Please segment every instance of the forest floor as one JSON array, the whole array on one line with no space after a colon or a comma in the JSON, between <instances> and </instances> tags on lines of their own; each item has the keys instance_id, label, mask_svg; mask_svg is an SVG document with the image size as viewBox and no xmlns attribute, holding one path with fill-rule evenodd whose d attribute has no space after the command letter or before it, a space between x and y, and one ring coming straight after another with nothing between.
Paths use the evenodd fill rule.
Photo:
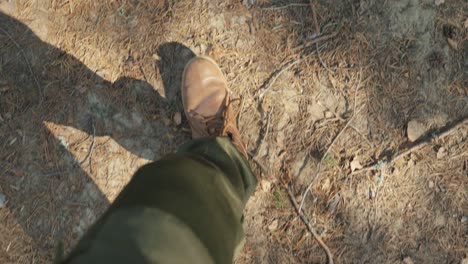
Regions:
<instances>
[{"instance_id":1,"label":"forest floor","mask_svg":"<svg viewBox=\"0 0 468 264\"><path fill-rule=\"evenodd\" d=\"M179 91L183 66L193 55L208 55L216 60L227 77L233 98L240 98L235 106L241 133L248 146L253 169L262 179L245 212L246 245L234 263L326 263L327 257L322 247L308 230L294 206L295 202L321 240L327 245L336 263L466 263L468 255L468 123L468 6L465 0L368 0L262 1L162 1L0 0L0 230L0 263L51 263L60 241L66 253L115 198L137 168L176 150L179 145L190 140L189 126L183 114Z\"/></svg>"}]
</instances>

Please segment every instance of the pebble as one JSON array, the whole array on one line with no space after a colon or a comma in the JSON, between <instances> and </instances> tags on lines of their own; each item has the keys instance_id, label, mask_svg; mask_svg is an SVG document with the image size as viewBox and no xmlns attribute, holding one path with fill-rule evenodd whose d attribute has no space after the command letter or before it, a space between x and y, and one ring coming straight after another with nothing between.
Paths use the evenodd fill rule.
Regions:
<instances>
[{"instance_id":1,"label":"pebble","mask_svg":"<svg viewBox=\"0 0 468 264\"><path fill-rule=\"evenodd\" d=\"M420 122L415 120L412 120L408 123L407 128L407 133L408 139L412 142L416 141L416 140L426 132L426 129L424 124Z\"/></svg>"},{"instance_id":2,"label":"pebble","mask_svg":"<svg viewBox=\"0 0 468 264\"><path fill-rule=\"evenodd\" d=\"M263 191L267 192L271 190L272 183L270 181L262 179L260 183L260 185Z\"/></svg>"},{"instance_id":3,"label":"pebble","mask_svg":"<svg viewBox=\"0 0 468 264\"><path fill-rule=\"evenodd\" d=\"M356 156L350 164L351 170L351 171L355 171L357 169L362 169L362 165L360 163L358 158L357 160Z\"/></svg>"},{"instance_id":4,"label":"pebble","mask_svg":"<svg viewBox=\"0 0 468 264\"><path fill-rule=\"evenodd\" d=\"M332 112L328 111L325 112L325 117L328 118L333 118L334 116L334 114Z\"/></svg>"},{"instance_id":5,"label":"pebble","mask_svg":"<svg viewBox=\"0 0 468 264\"><path fill-rule=\"evenodd\" d=\"M439 148L439 149L437 153L437 159L441 159L445 157L447 154L447 150L443 147Z\"/></svg>"},{"instance_id":6,"label":"pebble","mask_svg":"<svg viewBox=\"0 0 468 264\"><path fill-rule=\"evenodd\" d=\"M429 181L429 185L428 183L430 189L434 188L434 182L433 181Z\"/></svg>"},{"instance_id":7,"label":"pebble","mask_svg":"<svg viewBox=\"0 0 468 264\"><path fill-rule=\"evenodd\" d=\"M176 125L180 125L182 122L182 117L180 112L176 112L173 117L173 120Z\"/></svg>"},{"instance_id":8,"label":"pebble","mask_svg":"<svg viewBox=\"0 0 468 264\"><path fill-rule=\"evenodd\" d=\"M274 231L277 230L279 223L278 224L278 219L274 220L268 227L268 228L270 231Z\"/></svg>"}]
</instances>

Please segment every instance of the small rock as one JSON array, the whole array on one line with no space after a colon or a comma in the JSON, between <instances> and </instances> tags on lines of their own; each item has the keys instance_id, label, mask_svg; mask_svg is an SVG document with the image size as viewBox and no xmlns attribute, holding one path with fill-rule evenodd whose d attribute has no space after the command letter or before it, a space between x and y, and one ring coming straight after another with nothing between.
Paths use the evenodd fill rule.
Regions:
<instances>
[{"instance_id":1,"label":"small rock","mask_svg":"<svg viewBox=\"0 0 468 264\"><path fill-rule=\"evenodd\" d=\"M325 117L328 118L333 118L334 116L334 114L332 112L328 111L325 112Z\"/></svg>"},{"instance_id":2,"label":"small rock","mask_svg":"<svg viewBox=\"0 0 468 264\"><path fill-rule=\"evenodd\" d=\"M271 185L272 185L270 181L262 179L260 183L260 185L263 191L267 192L271 190Z\"/></svg>"},{"instance_id":3,"label":"small rock","mask_svg":"<svg viewBox=\"0 0 468 264\"><path fill-rule=\"evenodd\" d=\"M430 189L434 188L434 182L433 181L429 181L428 185Z\"/></svg>"},{"instance_id":4,"label":"small rock","mask_svg":"<svg viewBox=\"0 0 468 264\"><path fill-rule=\"evenodd\" d=\"M406 257L403 259L403 263L406 264L414 264L414 263L411 257Z\"/></svg>"},{"instance_id":5,"label":"small rock","mask_svg":"<svg viewBox=\"0 0 468 264\"><path fill-rule=\"evenodd\" d=\"M445 157L447 154L447 150L443 147L439 148L439 149L436 156L437 156L437 159L441 159Z\"/></svg>"},{"instance_id":6,"label":"small rock","mask_svg":"<svg viewBox=\"0 0 468 264\"><path fill-rule=\"evenodd\" d=\"M434 2L436 6L439 6L445 2L445 0L435 0Z\"/></svg>"},{"instance_id":7,"label":"small rock","mask_svg":"<svg viewBox=\"0 0 468 264\"><path fill-rule=\"evenodd\" d=\"M173 120L176 125L180 125L182 122L182 117L180 112L176 112L173 117Z\"/></svg>"},{"instance_id":8,"label":"small rock","mask_svg":"<svg viewBox=\"0 0 468 264\"><path fill-rule=\"evenodd\" d=\"M408 123L407 128L407 133L408 139L412 142L416 141L416 140L426 132L425 129L426 129L424 124L420 122L415 120L412 120Z\"/></svg>"},{"instance_id":9,"label":"small rock","mask_svg":"<svg viewBox=\"0 0 468 264\"><path fill-rule=\"evenodd\" d=\"M362 166L357 158L355 157L351 163L350 162L351 171L355 171L357 169L362 169Z\"/></svg>"},{"instance_id":10,"label":"small rock","mask_svg":"<svg viewBox=\"0 0 468 264\"><path fill-rule=\"evenodd\" d=\"M5 195L1 193L0 194L0 208L4 208L6 206L7 200Z\"/></svg>"},{"instance_id":11,"label":"small rock","mask_svg":"<svg viewBox=\"0 0 468 264\"><path fill-rule=\"evenodd\" d=\"M268 227L268 228L270 231L274 231L277 230L279 224L278 219L274 220Z\"/></svg>"}]
</instances>

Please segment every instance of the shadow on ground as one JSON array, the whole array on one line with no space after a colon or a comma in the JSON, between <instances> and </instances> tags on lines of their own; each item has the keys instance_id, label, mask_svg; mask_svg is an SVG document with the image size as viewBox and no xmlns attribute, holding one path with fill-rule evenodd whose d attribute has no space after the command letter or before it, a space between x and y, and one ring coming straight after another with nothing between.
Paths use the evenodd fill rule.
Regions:
<instances>
[{"instance_id":1,"label":"shadow on ground","mask_svg":"<svg viewBox=\"0 0 468 264\"><path fill-rule=\"evenodd\" d=\"M24 24L0 12L0 145L3 151L0 155L2 174L0 181L1 189L8 199L7 208L25 232L33 239L36 248L49 260L59 240L69 247L110 203L96 184L91 172L99 165L91 161L100 153L95 151L99 146L98 137L112 139L126 150L146 160L154 160L175 148L174 144L187 139L187 135L177 132L172 125L162 121L163 117L170 117L172 112L181 110L178 93L183 67L194 54L186 47L176 42L163 44L158 49L158 54L161 59L158 65L165 89L165 98L159 95L152 86L143 81L127 78L122 78L113 83L104 80L72 56L42 41ZM84 142L87 148L82 157L76 157L68 149ZM59 126L71 127L74 132L62 136L53 129ZM111 180L122 175L106 175ZM77 134L89 136L79 138Z\"/></svg>"}]
</instances>

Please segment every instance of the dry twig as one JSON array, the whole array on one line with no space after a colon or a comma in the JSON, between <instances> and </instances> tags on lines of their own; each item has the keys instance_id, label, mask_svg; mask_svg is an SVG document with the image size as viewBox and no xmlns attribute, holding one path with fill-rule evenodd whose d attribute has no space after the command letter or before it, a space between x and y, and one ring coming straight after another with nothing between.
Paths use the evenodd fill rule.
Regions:
<instances>
[{"instance_id":1,"label":"dry twig","mask_svg":"<svg viewBox=\"0 0 468 264\"><path fill-rule=\"evenodd\" d=\"M323 248L327 255L328 261L329 264L333 264L334 263L333 258L333 256L330 250L327 245L323 241L320 236L312 227L308 218L303 212L298 205L291 190L290 189L286 184L285 188L289 198L295 209L297 214L298 214L302 221L306 226L308 230L313 236L314 238L320 245Z\"/></svg>"},{"instance_id":2,"label":"dry twig","mask_svg":"<svg viewBox=\"0 0 468 264\"><path fill-rule=\"evenodd\" d=\"M382 170L395 162L411 153L421 149L426 146L434 142L447 136L455 131L459 128L465 125L468 125L468 116L466 116L451 124L440 129L434 133L427 136L422 139L414 144L413 146L391 158L387 161L380 160L369 165L361 169L355 171L350 174L353 175L367 171L374 170Z\"/></svg>"},{"instance_id":3,"label":"dry twig","mask_svg":"<svg viewBox=\"0 0 468 264\"><path fill-rule=\"evenodd\" d=\"M328 261L328 264L334 264L333 258L333 254L331 252L329 248L326 244L321 238L321 237L315 230L310 223L309 217L300 209L288 184L283 178L282 180L282 184L286 191L288 195L290 201L295 209L296 212L299 216L301 220L306 226L308 230L323 249L326 253ZM254 161L258 164L261 169L263 174L267 174L268 170L265 165L264 165L258 160L254 158ZM289 172L285 172L287 173L287 178L290 179ZM252 153L248 153L251 155L252 157Z\"/></svg>"},{"instance_id":4,"label":"dry twig","mask_svg":"<svg viewBox=\"0 0 468 264\"><path fill-rule=\"evenodd\" d=\"M83 165L91 156L94 149L95 143L95 128L93 120L91 119L92 132L93 132L92 136L92 140L91 145L88 152L86 156L80 163L80 165Z\"/></svg>"},{"instance_id":5,"label":"dry twig","mask_svg":"<svg viewBox=\"0 0 468 264\"><path fill-rule=\"evenodd\" d=\"M299 63L303 61L316 53L316 51L313 51L308 54L297 59L293 60L290 61L285 64L279 69L271 74L271 75L258 90L259 95L258 96L259 100L261 101L266 93L271 89L273 85L276 81L283 73ZM321 51L323 49L325 45L323 45L319 47Z\"/></svg>"}]
</instances>

